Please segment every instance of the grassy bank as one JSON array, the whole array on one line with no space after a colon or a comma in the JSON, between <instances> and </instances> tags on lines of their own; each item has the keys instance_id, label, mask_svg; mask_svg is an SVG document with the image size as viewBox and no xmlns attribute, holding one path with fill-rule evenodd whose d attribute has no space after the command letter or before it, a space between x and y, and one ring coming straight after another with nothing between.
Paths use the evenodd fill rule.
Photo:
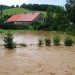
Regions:
<instances>
[{"instance_id":1,"label":"grassy bank","mask_svg":"<svg viewBox=\"0 0 75 75\"><path fill-rule=\"evenodd\" d=\"M9 30L1 29L0 28L0 33L5 33L9 32L14 33L19 32L17 33L22 32L38 32L34 30L11 30L7 29Z\"/></svg>"},{"instance_id":2,"label":"grassy bank","mask_svg":"<svg viewBox=\"0 0 75 75\"><path fill-rule=\"evenodd\" d=\"M0 29L0 33L6 33L10 31L11 33L20 32L25 31L23 30L8 30Z\"/></svg>"}]
</instances>

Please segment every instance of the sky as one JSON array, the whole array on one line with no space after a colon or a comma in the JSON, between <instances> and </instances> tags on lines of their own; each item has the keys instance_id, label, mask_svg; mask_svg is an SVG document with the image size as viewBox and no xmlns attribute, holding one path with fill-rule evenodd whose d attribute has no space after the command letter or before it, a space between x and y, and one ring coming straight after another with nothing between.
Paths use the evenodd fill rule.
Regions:
<instances>
[{"instance_id":1,"label":"sky","mask_svg":"<svg viewBox=\"0 0 75 75\"><path fill-rule=\"evenodd\" d=\"M20 5L24 3L29 4L29 3L34 4L48 4L55 5L64 6L66 2L66 0L0 0L0 4L11 6L12 5L18 5L16 4Z\"/></svg>"}]
</instances>

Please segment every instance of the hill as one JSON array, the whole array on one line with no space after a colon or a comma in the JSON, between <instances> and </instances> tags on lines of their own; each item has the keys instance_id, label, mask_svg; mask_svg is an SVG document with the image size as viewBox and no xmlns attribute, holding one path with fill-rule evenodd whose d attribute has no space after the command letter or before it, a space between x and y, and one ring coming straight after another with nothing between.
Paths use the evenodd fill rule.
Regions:
<instances>
[{"instance_id":1,"label":"hill","mask_svg":"<svg viewBox=\"0 0 75 75\"><path fill-rule=\"evenodd\" d=\"M18 14L22 14L26 12L27 13L34 12L32 11L27 9L21 8L12 8L4 10L3 11L3 15L9 15ZM33 11L36 12L40 12L44 14L45 16L46 12L42 11Z\"/></svg>"}]
</instances>

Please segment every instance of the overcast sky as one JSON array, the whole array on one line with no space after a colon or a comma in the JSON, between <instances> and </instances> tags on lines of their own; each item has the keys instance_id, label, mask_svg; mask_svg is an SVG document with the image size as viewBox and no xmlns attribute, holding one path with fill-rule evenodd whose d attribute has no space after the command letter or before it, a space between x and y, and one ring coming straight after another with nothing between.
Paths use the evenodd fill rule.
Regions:
<instances>
[{"instance_id":1,"label":"overcast sky","mask_svg":"<svg viewBox=\"0 0 75 75\"><path fill-rule=\"evenodd\" d=\"M48 4L57 5L64 6L66 2L66 0L0 0L0 4L9 5L9 6L14 5L18 5L16 4L21 5L23 3L29 4L30 3L35 4L33 3L40 4Z\"/></svg>"}]
</instances>

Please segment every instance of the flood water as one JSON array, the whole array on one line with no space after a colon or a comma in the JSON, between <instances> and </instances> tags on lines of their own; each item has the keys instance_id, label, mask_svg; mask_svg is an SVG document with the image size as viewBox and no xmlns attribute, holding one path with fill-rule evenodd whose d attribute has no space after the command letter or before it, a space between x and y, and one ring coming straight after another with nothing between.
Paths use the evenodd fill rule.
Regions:
<instances>
[{"instance_id":1,"label":"flood water","mask_svg":"<svg viewBox=\"0 0 75 75\"><path fill-rule=\"evenodd\" d=\"M29 45L30 44L37 44L39 39L43 39L47 38L52 40L54 36L57 36L57 34L60 38L62 42L67 35L54 32L44 31L22 31L20 32L15 32L13 36L14 36L14 42L18 43L17 44L21 43L25 43ZM0 37L0 44L1 44L5 43L3 41L3 36L5 35L1 34ZM75 36L71 36L73 40L75 40Z\"/></svg>"},{"instance_id":2,"label":"flood water","mask_svg":"<svg viewBox=\"0 0 75 75\"><path fill-rule=\"evenodd\" d=\"M23 32L14 34L14 38L15 36L14 40L15 42L20 43L33 44L37 44L39 39L43 39L47 38L52 40L53 37L59 35L57 36L61 36L60 37L63 42L64 39L67 35L54 32L42 31L34 31L30 32L26 31L27 32ZM75 41L75 36L71 36L73 40L74 39Z\"/></svg>"},{"instance_id":3,"label":"flood water","mask_svg":"<svg viewBox=\"0 0 75 75\"><path fill-rule=\"evenodd\" d=\"M42 32L44 31L37 32L39 31L31 32L27 31L25 32L19 32L18 34L18 32L14 34L14 41L17 43L26 43L29 45L26 47L18 47L12 50L9 50L5 48L2 46L0 46L0 75L75 75L75 45L74 45L70 47L65 46L63 45L56 47L57 46L52 46L48 47L44 46L40 47L36 45L38 41L38 39L42 38L45 39L43 38L48 38L53 39L51 38L55 35L60 35L62 40L63 40L66 35L64 34L57 34L54 32ZM3 42L2 39L4 35L2 33L0 36L0 44L4 43ZM74 39L75 39L75 37L71 37ZM34 45L31 45L32 44Z\"/></svg>"}]
</instances>

